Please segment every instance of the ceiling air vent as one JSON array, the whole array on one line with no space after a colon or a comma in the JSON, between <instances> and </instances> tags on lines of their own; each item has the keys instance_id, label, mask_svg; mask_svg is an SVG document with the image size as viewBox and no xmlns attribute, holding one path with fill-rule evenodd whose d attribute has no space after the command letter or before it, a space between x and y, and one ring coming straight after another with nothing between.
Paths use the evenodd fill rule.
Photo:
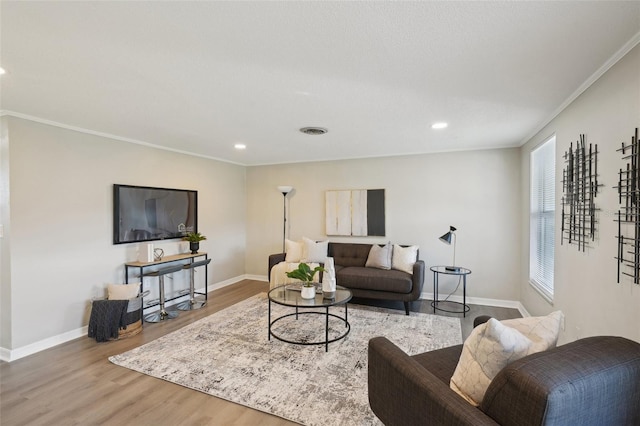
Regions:
<instances>
[{"instance_id":1,"label":"ceiling air vent","mask_svg":"<svg viewBox=\"0 0 640 426\"><path fill-rule=\"evenodd\" d=\"M329 131L325 128L319 127L304 127L300 129L301 132L310 135L321 135L326 133Z\"/></svg>"}]
</instances>

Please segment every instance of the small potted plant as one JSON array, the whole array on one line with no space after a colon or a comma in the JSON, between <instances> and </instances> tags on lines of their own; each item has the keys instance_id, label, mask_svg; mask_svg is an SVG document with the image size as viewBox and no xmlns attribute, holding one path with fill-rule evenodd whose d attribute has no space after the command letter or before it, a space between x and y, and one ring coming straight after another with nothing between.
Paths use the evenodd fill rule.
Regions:
<instances>
[{"instance_id":1,"label":"small potted plant","mask_svg":"<svg viewBox=\"0 0 640 426\"><path fill-rule=\"evenodd\" d=\"M315 287L312 281L316 273L320 271L326 271L323 267L319 266L313 269L309 268L311 267L305 263L300 263L296 269L285 274L290 278L301 280L302 284L301 297L306 299L310 299L315 298Z\"/></svg>"},{"instance_id":2,"label":"small potted plant","mask_svg":"<svg viewBox=\"0 0 640 426\"><path fill-rule=\"evenodd\" d=\"M190 245L191 254L197 254L197 253L199 249L199 242L207 239L206 236L202 235L198 232L192 233L194 232L188 232L183 238L184 241L189 241Z\"/></svg>"}]
</instances>

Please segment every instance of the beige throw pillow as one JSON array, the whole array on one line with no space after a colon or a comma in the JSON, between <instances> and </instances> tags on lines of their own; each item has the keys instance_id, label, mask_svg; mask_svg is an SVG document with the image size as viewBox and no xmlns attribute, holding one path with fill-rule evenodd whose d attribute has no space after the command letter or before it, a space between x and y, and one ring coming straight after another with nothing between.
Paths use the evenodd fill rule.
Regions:
<instances>
[{"instance_id":1,"label":"beige throw pillow","mask_svg":"<svg viewBox=\"0 0 640 426\"><path fill-rule=\"evenodd\" d=\"M387 270L391 269L391 261L392 247L390 243L387 243L385 246L381 247L377 244L373 244L372 246L365 265L366 267L370 267Z\"/></svg>"},{"instance_id":2,"label":"beige throw pillow","mask_svg":"<svg viewBox=\"0 0 640 426\"><path fill-rule=\"evenodd\" d=\"M399 245L394 244L393 246L392 261L391 268L413 274L413 266L417 260L418 246L403 247Z\"/></svg>"},{"instance_id":3,"label":"beige throw pillow","mask_svg":"<svg viewBox=\"0 0 640 426\"><path fill-rule=\"evenodd\" d=\"M140 283L122 284L107 284L108 300L127 300L132 299L137 297L139 293Z\"/></svg>"},{"instance_id":4,"label":"beige throw pillow","mask_svg":"<svg viewBox=\"0 0 640 426\"><path fill-rule=\"evenodd\" d=\"M474 406L478 406L482 400L487 388L494 377L508 364L527 355L533 342L517 330L504 325L499 321L492 318L486 323L476 327L465 341L460 359L450 382L450 387Z\"/></svg>"},{"instance_id":5,"label":"beige throw pillow","mask_svg":"<svg viewBox=\"0 0 640 426\"><path fill-rule=\"evenodd\" d=\"M514 319L501 321L502 324L508 326L517 330L530 339L533 343L530 349L530 353L538 352L550 349L556 346L559 334L564 318L562 311L556 311L546 316L518 318Z\"/></svg>"},{"instance_id":6,"label":"beige throw pillow","mask_svg":"<svg viewBox=\"0 0 640 426\"><path fill-rule=\"evenodd\" d=\"M285 261L289 263L300 262L302 258L303 246L302 242L297 242L287 239L285 241L285 248L286 256Z\"/></svg>"}]
</instances>

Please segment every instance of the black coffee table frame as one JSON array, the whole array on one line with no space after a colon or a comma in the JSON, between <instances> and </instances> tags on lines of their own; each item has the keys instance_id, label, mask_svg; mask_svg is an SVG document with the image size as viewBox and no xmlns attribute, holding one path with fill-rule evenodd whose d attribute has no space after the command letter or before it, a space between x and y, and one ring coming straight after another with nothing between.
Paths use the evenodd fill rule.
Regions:
<instances>
[{"instance_id":1,"label":"black coffee table frame","mask_svg":"<svg viewBox=\"0 0 640 426\"><path fill-rule=\"evenodd\" d=\"M268 341L273 337L287 343L299 345L325 345L325 352L328 352L328 344L342 339L348 335L350 331L350 324L348 321L348 301L351 300L352 294L348 289L338 286L335 299L323 299L322 294L316 294L315 299L302 299L300 296L300 291L292 290L288 290L286 285L274 288L270 291L268 297L269 301L268 314ZM309 342L304 342L285 338L273 332L272 328L274 324L283 319L294 316L297 321L300 315L325 315L325 339L321 341ZM346 328L345 332L335 338L329 339L329 317L334 317L344 322ZM272 313L271 302L284 306L295 308L295 312L280 316L272 320L271 317ZM330 307L340 306L338 305L345 305L344 317L329 312ZM324 308L324 312L312 311L306 311L300 312L300 308L305 309ZM285 297L276 298L275 294L285 294Z\"/></svg>"}]
</instances>

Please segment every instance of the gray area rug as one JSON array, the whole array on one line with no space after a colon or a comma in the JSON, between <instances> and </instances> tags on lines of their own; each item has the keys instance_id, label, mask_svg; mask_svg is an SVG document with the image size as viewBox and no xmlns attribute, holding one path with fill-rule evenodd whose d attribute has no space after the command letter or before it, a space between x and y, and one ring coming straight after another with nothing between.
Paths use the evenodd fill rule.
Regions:
<instances>
[{"instance_id":1,"label":"gray area rug","mask_svg":"<svg viewBox=\"0 0 640 426\"><path fill-rule=\"evenodd\" d=\"M268 301L264 292L135 349L109 358L112 363L230 401L306 425L377 425L381 424L370 409L367 394L367 345L370 337L385 336L411 355L461 343L460 319L414 313L407 317L403 311L349 305L348 314L351 331L346 338L330 344L328 353L323 345L311 346L292 345L275 339L267 340ZM324 338L324 315L305 315L296 320L294 316L279 321L274 331L281 335L305 341L318 341ZM331 317L330 324L330 338L344 332L344 322ZM292 312L292 309L272 304L272 317ZM330 312L344 316L344 307L331 308Z\"/></svg>"}]
</instances>

